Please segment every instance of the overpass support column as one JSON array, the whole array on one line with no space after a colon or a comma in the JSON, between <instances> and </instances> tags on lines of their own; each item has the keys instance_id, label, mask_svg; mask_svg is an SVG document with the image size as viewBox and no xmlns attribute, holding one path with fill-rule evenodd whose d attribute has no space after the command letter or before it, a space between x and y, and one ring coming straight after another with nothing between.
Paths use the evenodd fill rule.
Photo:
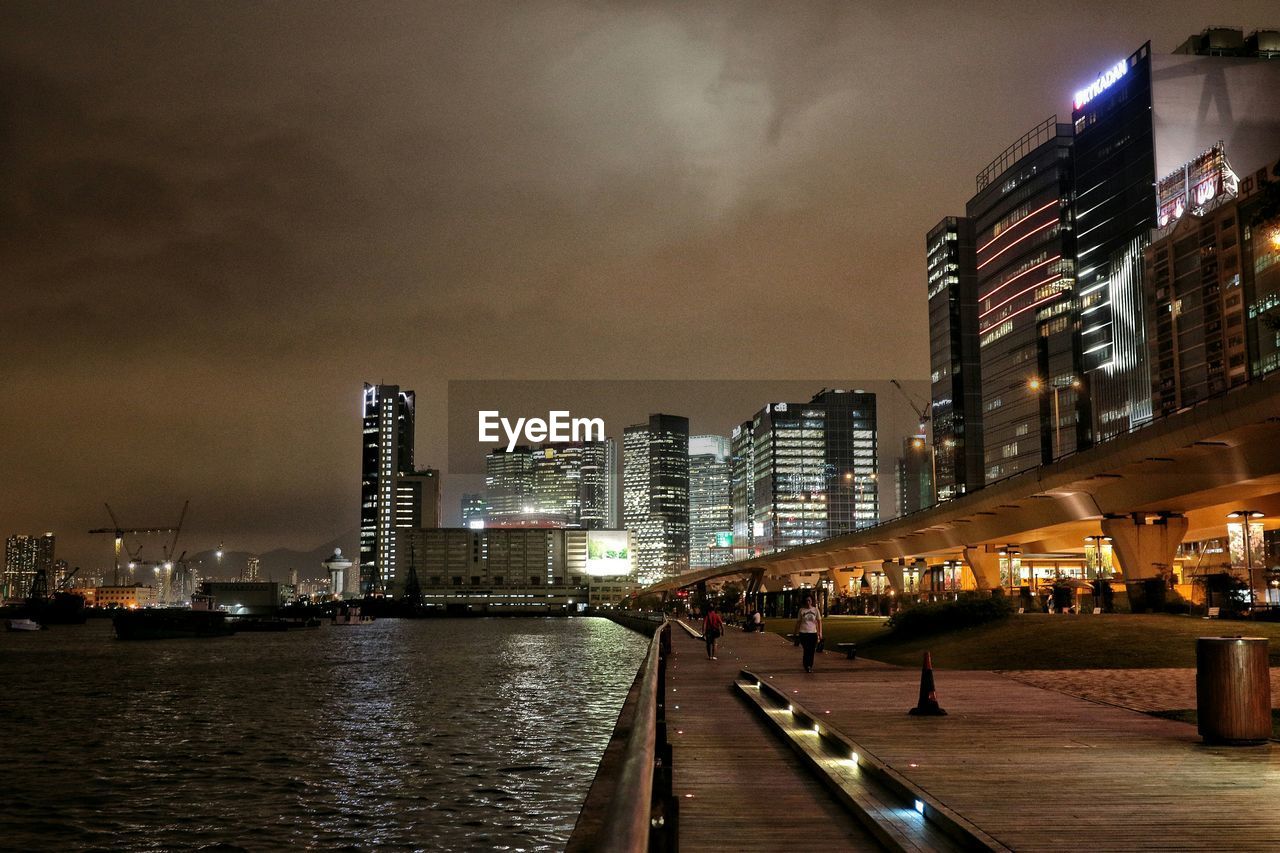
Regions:
<instances>
[{"instance_id":1,"label":"overpass support column","mask_svg":"<svg viewBox=\"0 0 1280 853\"><path fill-rule=\"evenodd\" d=\"M1000 577L1000 556L997 550L991 550L991 546L969 546L964 548L963 555L965 564L973 574L977 591L990 591L1001 588Z\"/></svg>"},{"instance_id":2,"label":"overpass support column","mask_svg":"<svg viewBox=\"0 0 1280 853\"><path fill-rule=\"evenodd\" d=\"M903 591L903 565L894 561L887 560L882 562L881 567L888 580L889 585L896 595L901 595Z\"/></svg>"},{"instance_id":3,"label":"overpass support column","mask_svg":"<svg viewBox=\"0 0 1280 853\"><path fill-rule=\"evenodd\" d=\"M1113 551L1119 562L1129 595L1131 608L1134 612L1142 612L1159 602L1153 601L1148 602L1143 581L1165 576L1172 565L1176 551L1188 529L1188 521L1184 516L1173 514L1161 514L1148 522L1147 514L1135 513L1130 516L1103 518L1101 524L1102 533L1111 538Z\"/></svg>"}]
</instances>

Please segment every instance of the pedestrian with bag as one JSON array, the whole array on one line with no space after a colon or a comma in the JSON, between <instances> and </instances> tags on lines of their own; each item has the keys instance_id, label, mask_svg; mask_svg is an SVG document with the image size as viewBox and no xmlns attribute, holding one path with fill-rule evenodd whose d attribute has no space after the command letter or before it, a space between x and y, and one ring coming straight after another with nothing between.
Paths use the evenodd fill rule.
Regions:
<instances>
[{"instance_id":1,"label":"pedestrian with bag","mask_svg":"<svg viewBox=\"0 0 1280 853\"><path fill-rule=\"evenodd\" d=\"M806 672L813 672L815 650L822 640L822 623L820 610L814 605L814 600L811 595L807 595L804 600L804 604L798 613L795 629L797 643L803 647L803 664Z\"/></svg>"},{"instance_id":2,"label":"pedestrian with bag","mask_svg":"<svg viewBox=\"0 0 1280 853\"><path fill-rule=\"evenodd\" d=\"M724 623L716 608L713 604L707 610L703 622L703 637L706 645L707 657L711 660L716 660L717 642L723 632Z\"/></svg>"}]
</instances>

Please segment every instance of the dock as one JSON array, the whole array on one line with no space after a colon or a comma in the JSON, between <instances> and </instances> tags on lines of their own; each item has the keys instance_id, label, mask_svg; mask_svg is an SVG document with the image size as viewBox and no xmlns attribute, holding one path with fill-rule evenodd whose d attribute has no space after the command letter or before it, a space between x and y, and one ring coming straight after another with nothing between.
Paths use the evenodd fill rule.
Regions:
<instances>
[{"instance_id":1,"label":"dock","mask_svg":"<svg viewBox=\"0 0 1280 853\"><path fill-rule=\"evenodd\" d=\"M820 655L812 675L801 670L799 649L775 634L754 635L730 629L713 661L706 659L701 640L684 630L673 630L667 701L675 796L681 799L680 846L685 850L790 848L801 826L812 843L912 848L890 832L889 842L831 816L833 803L848 815L850 806L832 796L832 774L849 775L849 761L836 771L829 760L802 762L778 725L767 727L741 685L757 679L810 714L830 742L859 754L866 768L879 767L906 786L900 793L925 813L933 809L955 818L989 849L1040 850L1275 849L1280 830L1280 744L1233 748L1203 746L1194 726L1068 695L992 672L936 672L937 692L946 717L908 717L918 695L920 671L827 653ZM897 821L905 805L901 801L880 816ZM915 849L943 849L941 844L917 843Z\"/></svg>"}]
</instances>

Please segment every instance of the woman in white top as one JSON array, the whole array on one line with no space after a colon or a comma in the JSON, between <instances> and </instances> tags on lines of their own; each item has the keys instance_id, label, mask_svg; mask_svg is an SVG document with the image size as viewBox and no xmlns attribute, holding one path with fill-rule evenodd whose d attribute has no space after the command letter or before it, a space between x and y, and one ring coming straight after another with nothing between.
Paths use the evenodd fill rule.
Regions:
<instances>
[{"instance_id":1,"label":"woman in white top","mask_svg":"<svg viewBox=\"0 0 1280 853\"><path fill-rule=\"evenodd\" d=\"M795 630L799 644L803 647L803 662L806 672L813 672L814 654L817 644L822 640L822 623L820 611L814 604L813 596L806 596L803 605L798 614Z\"/></svg>"}]
</instances>

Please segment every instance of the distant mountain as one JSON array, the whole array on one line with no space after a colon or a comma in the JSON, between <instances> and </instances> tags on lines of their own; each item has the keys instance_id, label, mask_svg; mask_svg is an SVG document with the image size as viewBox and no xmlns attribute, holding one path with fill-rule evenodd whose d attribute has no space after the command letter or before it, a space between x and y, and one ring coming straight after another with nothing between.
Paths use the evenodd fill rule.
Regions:
<instances>
[{"instance_id":1,"label":"distant mountain","mask_svg":"<svg viewBox=\"0 0 1280 853\"><path fill-rule=\"evenodd\" d=\"M354 561L358 552L358 529L353 529L308 551L300 551L289 549L278 549L255 555L251 552L224 550L220 560L215 551L209 550L187 555L187 559L193 568L199 563L199 574L233 579L244 571L249 557L258 556L260 560L259 579L288 583L291 569L297 569L300 579L321 579L325 574L320 564L331 555L335 548L341 548L343 554Z\"/></svg>"}]
</instances>

